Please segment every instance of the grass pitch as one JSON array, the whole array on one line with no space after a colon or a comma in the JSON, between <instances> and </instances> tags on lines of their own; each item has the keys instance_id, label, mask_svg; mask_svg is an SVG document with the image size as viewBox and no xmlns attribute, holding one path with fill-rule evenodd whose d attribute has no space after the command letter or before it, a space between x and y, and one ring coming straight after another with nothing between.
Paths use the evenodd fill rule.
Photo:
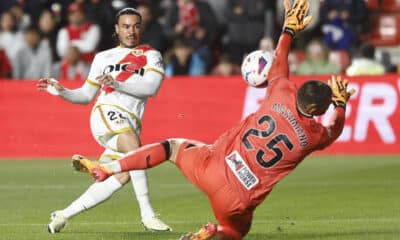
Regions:
<instances>
[{"instance_id":1,"label":"grass pitch","mask_svg":"<svg viewBox=\"0 0 400 240\"><path fill-rule=\"evenodd\" d=\"M197 230L202 224L214 219L206 198L186 180L172 164L166 164L148 171L153 206L165 221L172 226L174 231L169 233L152 233L144 231L141 226L138 208L130 183L118 192L108 201L72 219L61 233L53 235L48 234L46 225L49 220L49 214L54 210L63 208L80 195L91 182L88 176L73 172L68 161L0 161L0 240L69 239L108 239L177 239L184 232ZM310 239L331 240L335 239L376 240L400 239L400 156L378 156L340 157L336 156L315 156L307 159L291 174L279 184L255 213L252 229L246 239L256 240L273 239L297 240Z\"/></svg>"}]
</instances>

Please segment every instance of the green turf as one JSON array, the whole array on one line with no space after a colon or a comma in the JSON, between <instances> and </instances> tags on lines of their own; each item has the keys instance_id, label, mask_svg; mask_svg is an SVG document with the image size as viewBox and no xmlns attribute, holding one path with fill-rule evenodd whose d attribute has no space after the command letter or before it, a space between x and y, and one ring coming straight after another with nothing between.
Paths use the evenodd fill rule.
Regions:
<instances>
[{"instance_id":1,"label":"green turf","mask_svg":"<svg viewBox=\"0 0 400 240\"><path fill-rule=\"evenodd\" d=\"M172 165L167 164L149 171L152 203L164 220L172 226L174 231L170 233L147 233L141 228L138 208L130 185L124 188L105 203L74 218L61 234L51 235L47 233L46 225L51 211L64 207L84 191L91 182L86 175L72 172L68 161L0 161L0 240L47 239L97 239L177 239L181 233L195 230L202 224L214 219L206 198L183 178L181 174ZM357 239L361 240L400 239L400 157L380 156L356 157L313 157L308 159L283 181L278 185L262 205L256 211L252 228L246 239L283 239L287 240L296 239Z\"/></svg>"}]
</instances>

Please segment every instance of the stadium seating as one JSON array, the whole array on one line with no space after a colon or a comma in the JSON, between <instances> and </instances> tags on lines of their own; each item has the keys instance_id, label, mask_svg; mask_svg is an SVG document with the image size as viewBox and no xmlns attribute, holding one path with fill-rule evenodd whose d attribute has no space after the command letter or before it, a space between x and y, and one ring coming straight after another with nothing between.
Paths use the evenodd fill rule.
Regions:
<instances>
[{"instance_id":1,"label":"stadium seating","mask_svg":"<svg viewBox=\"0 0 400 240\"><path fill-rule=\"evenodd\" d=\"M380 6L381 10L385 12L394 12L399 13L400 11L400 0L382 0Z\"/></svg>"},{"instance_id":2,"label":"stadium seating","mask_svg":"<svg viewBox=\"0 0 400 240\"><path fill-rule=\"evenodd\" d=\"M392 12L396 12L399 13L400 11L400 0L365 0L367 7L370 11Z\"/></svg>"},{"instance_id":3,"label":"stadium seating","mask_svg":"<svg viewBox=\"0 0 400 240\"><path fill-rule=\"evenodd\" d=\"M378 9L379 5L379 0L366 0L366 4L368 9L371 11L376 11Z\"/></svg>"},{"instance_id":4,"label":"stadium seating","mask_svg":"<svg viewBox=\"0 0 400 240\"><path fill-rule=\"evenodd\" d=\"M373 22L371 30L369 34L363 37L365 41L366 40L375 46L392 46L400 44L400 15L394 14L385 13L377 16Z\"/></svg>"}]
</instances>

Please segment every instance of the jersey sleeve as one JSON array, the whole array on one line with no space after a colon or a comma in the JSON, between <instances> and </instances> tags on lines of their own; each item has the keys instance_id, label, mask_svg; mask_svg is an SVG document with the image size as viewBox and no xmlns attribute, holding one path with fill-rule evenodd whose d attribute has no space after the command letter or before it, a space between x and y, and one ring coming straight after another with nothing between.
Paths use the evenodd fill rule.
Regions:
<instances>
[{"instance_id":1,"label":"jersey sleeve","mask_svg":"<svg viewBox=\"0 0 400 240\"><path fill-rule=\"evenodd\" d=\"M94 85L95 86L101 87L101 84L95 79L99 76L103 74L100 63L99 55L97 54L96 54L92 62L90 69L89 74L86 81L90 84Z\"/></svg>"},{"instance_id":2,"label":"jersey sleeve","mask_svg":"<svg viewBox=\"0 0 400 240\"><path fill-rule=\"evenodd\" d=\"M161 54L157 51L153 49L150 49L145 51L146 60L146 64L142 67L144 70L144 74L134 74L129 77L126 81L121 81L115 89L126 94L136 97L141 98L145 98L150 97L156 95L159 89L164 78L164 71L163 62ZM144 48L148 46L143 46Z\"/></svg>"},{"instance_id":3,"label":"jersey sleeve","mask_svg":"<svg viewBox=\"0 0 400 240\"><path fill-rule=\"evenodd\" d=\"M164 76L165 72L164 69L164 65L162 56L160 52L155 50L148 50L146 53L147 60L147 64L144 66L145 72L150 71L156 72Z\"/></svg>"},{"instance_id":4,"label":"jersey sleeve","mask_svg":"<svg viewBox=\"0 0 400 240\"><path fill-rule=\"evenodd\" d=\"M275 57L268 76L269 81L269 85L271 84L278 79L282 78L283 77L288 78L289 69L288 64L288 57L292 38L293 37L286 33L282 33L279 39L275 52Z\"/></svg>"},{"instance_id":5,"label":"jersey sleeve","mask_svg":"<svg viewBox=\"0 0 400 240\"><path fill-rule=\"evenodd\" d=\"M336 107L333 113L327 126L324 126L323 131L321 135L320 144L319 143L320 149L322 149L328 146L334 142L340 135L341 134L344 127L345 117L345 109L341 107Z\"/></svg>"}]
</instances>

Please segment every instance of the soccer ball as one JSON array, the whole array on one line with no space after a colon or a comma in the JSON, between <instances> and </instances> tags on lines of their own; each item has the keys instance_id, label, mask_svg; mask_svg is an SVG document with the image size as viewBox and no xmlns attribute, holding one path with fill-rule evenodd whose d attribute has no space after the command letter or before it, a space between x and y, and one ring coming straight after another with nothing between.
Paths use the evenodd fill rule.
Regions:
<instances>
[{"instance_id":1,"label":"soccer ball","mask_svg":"<svg viewBox=\"0 0 400 240\"><path fill-rule=\"evenodd\" d=\"M250 85L256 87L266 87L268 83L267 78L270 69L273 61L273 53L269 51L257 50L247 55L244 59L241 66L241 71L243 79Z\"/></svg>"}]
</instances>

